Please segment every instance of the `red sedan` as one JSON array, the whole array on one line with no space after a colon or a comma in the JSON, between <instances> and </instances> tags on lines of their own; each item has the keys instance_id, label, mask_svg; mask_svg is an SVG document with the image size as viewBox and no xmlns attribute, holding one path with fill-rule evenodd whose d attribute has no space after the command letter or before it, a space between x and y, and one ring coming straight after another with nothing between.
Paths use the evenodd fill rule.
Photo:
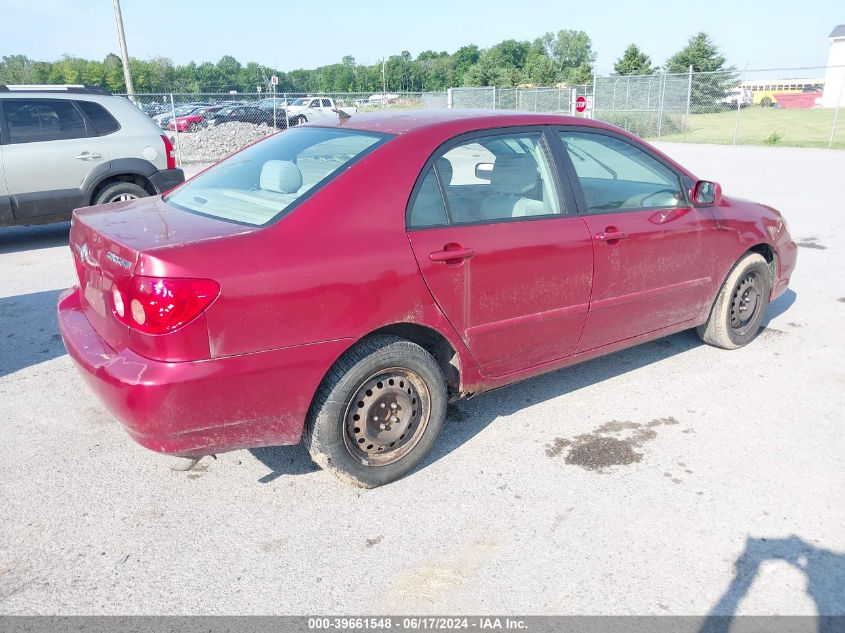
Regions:
<instances>
[{"instance_id":1,"label":"red sedan","mask_svg":"<svg viewBox=\"0 0 845 633\"><path fill-rule=\"evenodd\" d=\"M88 382L136 441L153 450L191 458L241 448L298 443L303 436L314 460L356 485L371 487L393 481L411 471L430 449L444 421L447 402L693 327L706 342L729 350L749 343L760 328L768 303L785 291L796 262L796 247L779 212L769 207L723 196L718 184L698 179L655 148L619 129L596 121L549 115L447 111L364 114L324 125L295 127L235 154L166 195L75 211L70 237L79 283L59 299L59 322L65 344Z\"/></svg>"}]
</instances>

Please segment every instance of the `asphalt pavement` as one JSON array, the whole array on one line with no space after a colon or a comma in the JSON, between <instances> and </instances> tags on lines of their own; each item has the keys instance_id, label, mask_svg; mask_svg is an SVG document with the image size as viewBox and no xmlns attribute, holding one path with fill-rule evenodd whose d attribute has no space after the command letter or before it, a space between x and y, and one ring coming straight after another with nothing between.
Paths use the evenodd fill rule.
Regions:
<instances>
[{"instance_id":1,"label":"asphalt pavement","mask_svg":"<svg viewBox=\"0 0 845 633\"><path fill-rule=\"evenodd\" d=\"M720 180L726 194L752 198L782 209L801 248L791 290L771 306L766 330L748 347L730 352L708 347L689 331L547 375L452 406L444 432L422 468L399 482L369 492L351 488L313 466L301 446L234 452L203 460L193 472L169 471L169 459L136 446L87 389L66 354L56 329L55 304L59 293L75 281L65 225L0 230L0 613L11 614L372 614L510 613L515 614L845 614L845 435L845 258L844 151L666 144L660 147L705 178Z\"/></svg>"}]
</instances>

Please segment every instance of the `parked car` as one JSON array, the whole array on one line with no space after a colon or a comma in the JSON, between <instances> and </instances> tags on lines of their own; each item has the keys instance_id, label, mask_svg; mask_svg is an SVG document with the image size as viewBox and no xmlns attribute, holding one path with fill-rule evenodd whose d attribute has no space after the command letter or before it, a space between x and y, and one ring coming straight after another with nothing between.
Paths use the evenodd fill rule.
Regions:
<instances>
[{"instance_id":1,"label":"parked car","mask_svg":"<svg viewBox=\"0 0 845 633\"><path fill-rule=\"evenodd\" d=\"M0 226L34 224L67 221L73 208L156 195L184 181L184 174L176 165L174 149L170 141L141 110L124 97L113 96L102 89L79 86L0 86Z\"/></svg>"},{"instance_id":2,"label":"parked car","mask_svg":"<svg viewBox=\"0 0 845 633\"><path fill-rule=\"evenodd\" d=\"M720 101L720 103L731 108L746 107L753 105L753 92L751 89L742 87L729 88L725 93L725 95Z\"/></svg>"},{"instance_id":3,"label":"parked car","mask_svg":"<svg viewBox=\"0 0 845 633\"><path fill-rule=\"evenodd\" d=\"M185 132L195 132L205 125L208 119L212 117L218 112L226 108L226 106L220 105L214 106L202 106L194 109L187 114L178 116L167 123L167 129L172 131Z\"/></svg>"},{"instance_id":4,"label":"parked car","mask_svg":"<svg viewBox=\"0 0 845 633\"><path fill-rule=\"evenodd\" d=\"M153 117L153 120L158 124L161 129L167 129L170 122L174 117L174 112L176 117L186 116L200 108L205 108L210 106L213 104L203 103L190 103L177 106L174 111L172 107Z\"/></svg>"},{"instance_id":5,"label":"parked car","mask_svg":"<svg viewBox=\"0 0 845 633\"><path fill-rule=\"evenodd\" d=\"M264 109L283 108L289 105L288 101L286 99L277 97L269 97L261 100L254 104L258 107Z\"/></svg>"},{"instance_id":6,"label":"parked car","mask_svg":"<svg viewBox=\"0 0 845 633\"><path fill-rule=\"evenodd\" d=\"M339 107L333 99L325 97L303 97L295 100L286 108L291 125L298 125L307 122L311 122L329 120L334 120L337 113L341 111L344 116L350 116L357 111L357 107Z\"/></svg>"},{"instance_id":7,"label":"parked car","mask_svg":"<svg viewBox=\"0 0 845 633\"><path fill-rule=\"evenodd\" d=\"M165 112L170 109L170 106L165 104L150 103L140 105L141 110L151 118Z\"/></svg>"},{"instance_id":8,"label":"parked car","mask_svg":"<svg viewBox=\"0 0 845 633\"><path fill-rule=\"evenodd\" d=\"M79 282L58 300L59 324L68 351L100 398L136 441L153 450L193 458L234 449L305 442L315 462L358 486L380 486L411 472L429 451L445 419L446 403L693 327L711 345L731 350L751 342L762 325L768 303L786 291L798 251L780 213L767 206L723 195L718 184L700 179L658 150L622 130L595 120L539 114L447 110L365 114L323 125L297 127L247 147L162 197L76 211L70 239Z\"/></svg>"},{"instance_id":9,"label":"parked car","mask_svg":"<svg viewBox=\"0 0 845 633\"><path fill-rule=\"evenodd\" d=\"M262 124L272 126L274 125L274 115L272 109L267 109L246 105L242 105L221 109L205 119L206 126L212 126L234 121L250 123L258 125ZM275 126L279 128L286 128L286 117L283 109L277 109L275 119Z\"/></svg>"}]
</instances>

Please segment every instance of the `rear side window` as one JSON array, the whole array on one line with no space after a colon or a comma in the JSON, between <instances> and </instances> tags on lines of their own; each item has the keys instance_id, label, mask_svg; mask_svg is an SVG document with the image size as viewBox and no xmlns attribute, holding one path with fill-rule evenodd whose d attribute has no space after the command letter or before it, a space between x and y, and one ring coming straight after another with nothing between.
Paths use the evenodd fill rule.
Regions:
<instances>
[{"instance_id":1,"label":"rear side window","mask_svg":"<svg viewBox=\"0 0 845 633\"><path fill-rule=\"evenodd\" d=\"M448 223L446 211L443 198L434 168L430 166L427 173L421 184L414 201L410 216L410 227L418 227L441 226Z\"/></svg>"},{"instance_id":2,"label":"rear side window","mask_svg":"<svg viewBox=\"0 0 845 633\"><path fill-rule=\"evenodd\" d=\"M118 130L120 126L116 119L103 107L97 103L86 101L79 101L75 103L83 112L92 126L95 134L99 136L103 136L114 132Z\"/></svg>"},{"instance_id":3,"label":"rear side window","mask_svg":"<svg viewBox=\"0 0 845 633\"><path fill-rule=\"evenodd\" d=\"M84 118L69 100L42 99L25 100L21 99L9 99L4 102L5 123L8 131L10 143L24 143L82 138L88 136Z\"/></svg>"},{"instance_id":4,"label":"rear side window","mask_svg":"<svg viewBox=\"0 0 845 633\"><path fill-rule=\"evenodd\" d=\"M208 216L254 226L264 225L287 214L299 202L316 192L356 161L390 138L385 134L327 128L297 127L271 137L238 153L191 180L165 198L166 202L178 208Z\"/></svg>"}]
</instances>

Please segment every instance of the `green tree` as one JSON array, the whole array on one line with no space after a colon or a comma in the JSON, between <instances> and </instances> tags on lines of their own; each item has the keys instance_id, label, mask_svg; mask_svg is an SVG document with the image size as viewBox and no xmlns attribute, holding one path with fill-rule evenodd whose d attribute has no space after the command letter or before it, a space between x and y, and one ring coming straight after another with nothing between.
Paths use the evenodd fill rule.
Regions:
<instances>
[{"instance_id":1,"label":"green tree","mask_svg":"<svg viewBox=\"0 0 845 633\"><path fill-rule=\"evenodd\" d=\"M691 65L694 72L711 72L723 70L734 70L725 66L726 60L708 34L701 31L690 38L686 46L667 60L666 65L666 71L670 73L687 73Z\"/></svg>"},{"instance_id":2,"label":"green tree","mask_svg":"<svg viewBox=\"0 0 845 633\"><path fill-rule=\"evenodd\" d=\"M460 48L452 55L454 73L452 82L456 85L464 85L464 75L474 64L478 62L480 55L480 49L474 43Z\"/></svg>"},{"instance_id":3,"label":"green tree","mask_svg":"<svg viewBox=\"0 0 845 633\"><path fill-rule=\"evenodd\" d=\"M642 75L651 74L656 70L652 65L652 61L650 57L641 51L637 45L632 43L625 50L621 58L616 61L614 65L614 70L616 74L623 75Z\"/></svg>"},{"instance_id":4,"label":"green tree","mask_svg":"<svg viewBox=\"0 0 845 633\"><path fill-rule=\"evenodd\" d=\"M706 33L700 32L690 38L686 46L667 60L665 69L669 73L688 73L691 65L693 73L690 98L691 110L695 112L707 112L721 109L721 101L730 87L736 84L737 78L734 67L726 66L726 60L716 45Z\"/></svg>"}]
</instances>

